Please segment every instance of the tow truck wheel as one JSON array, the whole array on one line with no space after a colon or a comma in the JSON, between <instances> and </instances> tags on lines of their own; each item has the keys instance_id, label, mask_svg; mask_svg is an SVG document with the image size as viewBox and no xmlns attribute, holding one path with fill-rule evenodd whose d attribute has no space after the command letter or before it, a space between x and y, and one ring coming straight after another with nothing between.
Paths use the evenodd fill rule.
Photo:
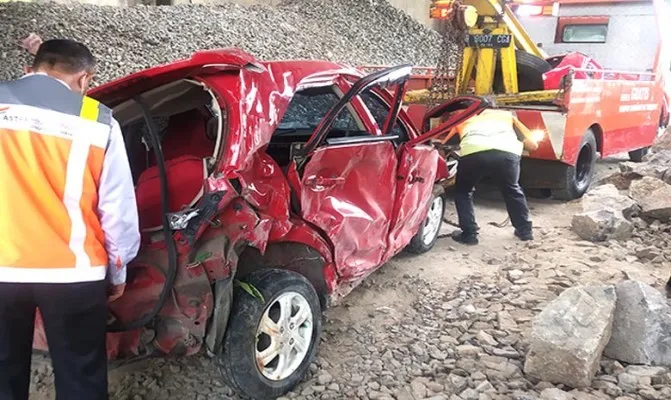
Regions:
<instances>
[{"instance_id":1,"label":"tow truck wheel","mask_svg":"<svg viewBox=\"0 0 671 400\"><path fill-rule=\"evenodd\" d=\"M239 394L257 400L274 399L288 393L304 377L315 357L321 332L321 309L318 296L314 288L306 278L295 272L277 269L265 269L240 278L245 283L235 289L233 307L223 345L223 350L218 359L219 370L230 387Z\"/></svg>"},{"instance_id":2,"label":"tow truck wheel","mask_svg":"<svg viewBox=\"0 0 671 400\"><path fill-rule=\"evenodd\" d=\"M664 129L668 128L671 120L671 112L666 110L665 108L662 108L662 113L660 116L660 125L659 123L660 128Z\"/></svg>"},{"instance_id":3,"label":"tow truck wheel","mask_svg":"<svg viewBox=\"0 0 671 400\"><path fill-rule=\"evenodd\" d=\"M587 191L592 183L597 155L597 142L593 132L590 128L584 136L581 143L577 161L575 166L564 166L565 185L564 189L557 190L553 190L552 194L556 199L565 200L572 200L582 197Z\"/></svg>"},{"instance_id":4,"label":"tow truck wheel","mask_svg":"<svg viewBox=\"0 0 671 400\"><path fill-rule=\"evenodd\" d=\"M417 254L422 254L428 252L435 246L443 221L445 209L445 199L442 191L436 191L429 205L429 209L425 220L416 234L408 245L405 250L410 253Z\"/></svg>"},{"instance_id":5,"label":"tow truck wheel","mask_svg":"<svg viewBox=\"0 0 671 400\"><path fill-rule=\"evenodd\" d=\"M635 150L628 153L630 160L634 162L642 162L644 157L649 153L649 151L650 147L646 147L644 148Z\"/></svg>"}]
</instances>

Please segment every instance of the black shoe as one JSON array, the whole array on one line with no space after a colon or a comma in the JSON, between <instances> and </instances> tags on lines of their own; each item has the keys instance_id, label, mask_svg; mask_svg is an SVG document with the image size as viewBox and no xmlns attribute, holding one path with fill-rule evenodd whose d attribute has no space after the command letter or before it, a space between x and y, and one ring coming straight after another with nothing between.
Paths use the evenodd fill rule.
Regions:
<instances>
[{"instance_id":1,"label":"black shoe","mask_svg":"<svg viewBox=\"0 0 671 400\"><path fill-rule=\"evenodd\" d=\"M467 234L461 231L454 231L451 236L453 240L459 243L466 245L478 245L479 241L477 235L471 234Z\"/></svg>"},{"instance_id":2,"label":"black shoe","mask_svg":"<svg viewBox=\"0 0 671 400\"><path fill-rule=\"evenodd\" d=\"M515 231L514 233L516 237L523 241L533 241L534 239L533 234L532 232L528 232L522 233L516 230Z\"/></svg>"}]
</instances>

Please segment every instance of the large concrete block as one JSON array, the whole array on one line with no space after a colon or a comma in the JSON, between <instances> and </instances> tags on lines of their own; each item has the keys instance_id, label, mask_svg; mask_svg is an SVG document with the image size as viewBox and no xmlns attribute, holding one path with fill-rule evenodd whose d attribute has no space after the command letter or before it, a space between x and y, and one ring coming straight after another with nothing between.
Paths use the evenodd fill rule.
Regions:
<instances>
[{"instance_id":1,"label":"large concrete block","mask_svg":"<svg viewBox=\"0 0 671 400\"><path fill-rule=\"evenodd\" d=\"M633 280L629 280L616 285L617 301L611 339L603 353L608 357L632 364L647 364L671 366L671 308L662 294L647 284Z\"/></svg>"},{"instance_id":2,"label":"large concrete block","mask_svg":"<svg viewBox=\"0 0 671 400\"><path fill-rule=\"evenodd\" d=\"M577 388L588 387L599 367L599 362L603 351L610 339L616 302L615 286L589 286L569 288L548 305L532 322L532 331L529 350L524 367L525 373L542 380Z\"/></svg>"},{"instance_id":3,"label":"large concrete block","mask_svg":"<svg viewBox=\"0 0 671 400\"><path fill-rule=\"evenodd\" d=\"M647 176L639 180L632 182L629 191L631 197L638 202L642 210L640 215L665 221L671 220L671 186L660 179Z\"/></svg>"}]
</instances>

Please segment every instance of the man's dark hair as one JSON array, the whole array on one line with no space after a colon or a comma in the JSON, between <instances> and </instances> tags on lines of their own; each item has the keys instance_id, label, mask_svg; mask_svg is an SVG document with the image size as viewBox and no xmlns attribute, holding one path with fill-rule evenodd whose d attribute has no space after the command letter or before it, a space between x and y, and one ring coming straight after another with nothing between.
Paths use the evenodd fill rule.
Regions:
<instances>
[{"instance_id":1,"label":"man's dark hair","mask_svg":"<svg viewBox=\"0 0 671 400\"><path fill-rule=\"evenodd\" d=\"M33 63L33 69L37 69L41 67L47 67L56 69L64 73L71 74L78 73L83 71L92 72L95 68L96 62L94 57L90 50L84 45L78 42L67 39L51 39L43 42L38 50Z\"/></svg>"}]
</instances>

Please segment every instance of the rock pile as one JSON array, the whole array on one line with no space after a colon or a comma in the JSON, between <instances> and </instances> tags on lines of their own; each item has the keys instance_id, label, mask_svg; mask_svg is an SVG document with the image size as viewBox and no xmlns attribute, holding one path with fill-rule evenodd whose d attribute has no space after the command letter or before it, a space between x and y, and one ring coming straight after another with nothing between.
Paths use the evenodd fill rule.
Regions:
<instances>
[{"instance_id":1,"label":"rock pile","mask_svg":"<svg viewBox=\"0 0 671 400\"><path fill-rule=\"evenodd\" d=\"M592 189L582 200L583 212L575 215L572 222L572 230L583 239L595 242L610 240L629 240L633 235L635 230L645 231L654 224L660 225L671 222L671 161L671 131L667 131L658 140L642 163L625 162L620 165L620 172L606 178L602 181L603 185Z\"/></svg>"},{"instance_id":2,"label":"rock pile","mask_svg":"<svg viewBox=\"0 0 671 400\"><path fill-rule=\"evenodd\" d=\"M643 364L659 366L671 366L671 308L660 292L641 282L630 280L614 285L569 288L552 302L534 319L531 341L524 368L525 373L550 382L579 388L593 386L593 380L599 368L602 354L614 360L631 364ZM621 381L625 390L637 385L632 372L621 376L611 386ZM664 373L664 368L650 368L642 366L632 366L629 371L643 370ZM604 389L610 386L605 383L599 383Z\"/></svg>"},{"instance_id":3,"label":"rock pile","mask_svg":"<svg viewBox=\"0 0 671 400\"><path fill-rule=\"evenodd\" d=\"M231 47L239 47L252 53L261 60L282 59L325 59L354 65L410 63L414 65L432 66L436 64L441 36L435 31L427 28L384 0L289 0L278 6L243 6L231 3L214 6L185 5L165 7L139 6L118 8L75 4L63 5L51 3L0 3L0 37L4 38L0 43L0 79L18 77L29 58L17 41L31 32L36 32L45 38L64 37L76 39L88 45L100 61L98 84L144 68L186 57L196 50Z\"/></svg>"},{"instance_id":4,"label":"rock pile","mask_svg":"<svg viewBox=\"0 0 671 400\"><path fill-rule=\"evenodd\" d=\"M612 184L607 184L593 189L582 198L583 213L574 215L572 222L572 228L582 239L597 242L609 239L626 239L630 237L634 227L630 219L639 212L639 207L635 201L627 196L620 194L616 186Z\"/></svg>"}]
</instances>

